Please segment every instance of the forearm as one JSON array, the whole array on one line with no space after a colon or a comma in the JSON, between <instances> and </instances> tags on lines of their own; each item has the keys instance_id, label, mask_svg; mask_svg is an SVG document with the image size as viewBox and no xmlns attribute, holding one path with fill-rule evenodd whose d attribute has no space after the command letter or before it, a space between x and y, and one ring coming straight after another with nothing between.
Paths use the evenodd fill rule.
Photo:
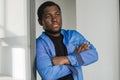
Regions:
<instances>
[{"instance_id":1,"label":"forearm","mask_svg":"<svg viewBox=\"0 0 120 80\"><path fill-rule=\"evenodd\" d=\"M37 65L37 69L40 75L41 75L44 80L55 80L66 75L70 74L71 72L67 66L65 65L54 65L52 64L50 59L47 57L38 57L38 55L36 61Z\"/></svg>"},{"instance_id":2,"label":"forearm","mask_svg":"<svg viewBox=\"0 0 120 80\"><path fill-rule=\"evenodd\" d=\"M80 52L76 54L77 53L72 53L68 55L68 58L72 66L78 66L87 65L92 63L98 60L98 54L95 48L91 45L91 46L92 47L87 50Z\"/></svg>"},{"instance_id":3,"label":"forearm","mask_svg":"<svg viewBox=\"0 0 120 80\"><path fill-rule=\"evenodd\" d=\"M61 57L56 57L52 58L52 61L53 65L65 65L65 64L69 65L70 63L67 57L68 56L59 56Z\"/></svg>"}]
</instances>

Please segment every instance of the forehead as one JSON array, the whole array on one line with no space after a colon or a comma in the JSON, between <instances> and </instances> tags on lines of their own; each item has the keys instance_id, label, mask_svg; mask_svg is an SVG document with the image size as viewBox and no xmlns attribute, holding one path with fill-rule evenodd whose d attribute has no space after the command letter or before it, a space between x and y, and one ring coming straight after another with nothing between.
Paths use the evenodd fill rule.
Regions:
<instances>
[{"instance_id":1,"label":"forehead","mask_svg":"<svg viewBox=\"0 0 120 80\"><path fill-rule=\"evenodd\" d=\"M60 12L57 6L49 6L44 9L44 14L57 12Z\"/></svg>"}]
</instances>

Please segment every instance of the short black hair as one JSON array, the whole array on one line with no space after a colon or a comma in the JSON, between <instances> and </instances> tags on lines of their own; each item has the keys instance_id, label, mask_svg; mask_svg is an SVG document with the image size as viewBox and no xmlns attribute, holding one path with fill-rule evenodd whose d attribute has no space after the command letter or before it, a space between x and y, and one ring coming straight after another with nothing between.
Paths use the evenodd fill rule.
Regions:
<instances>
[{"instance_id":1,"label":"short black hair","mask_svg":"<svg viewBox=\"0 0 120 80\"><path fill-rule=\"evenodd\" d=\"M42 17L44 13L44 9L47 7L53 6L57 6L57 7L61 13L61 10L58 4L55 3L51 1L47 1L45 2L39 6L37 13L38 17L38 19L40 22L40 24L42 24L41 20L42 22Z\"/></svg>"}]
</instances>

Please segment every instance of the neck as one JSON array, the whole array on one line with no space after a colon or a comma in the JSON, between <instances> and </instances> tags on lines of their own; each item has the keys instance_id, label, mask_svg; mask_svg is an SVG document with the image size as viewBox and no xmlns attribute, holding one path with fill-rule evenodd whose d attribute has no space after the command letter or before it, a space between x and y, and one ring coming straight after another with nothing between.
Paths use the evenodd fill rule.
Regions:
<instances>
[{"instance_id":1,"label":"neck","mask_svg":"<svg viewBox=\"0 0 120 80\"><path fill-rule=\"evenodd\" d=\"M44 32L47 34L51 36L56 37L60 36L60 33L56 33L52 34L54 33Z\"/></svg>"}]
</instances>

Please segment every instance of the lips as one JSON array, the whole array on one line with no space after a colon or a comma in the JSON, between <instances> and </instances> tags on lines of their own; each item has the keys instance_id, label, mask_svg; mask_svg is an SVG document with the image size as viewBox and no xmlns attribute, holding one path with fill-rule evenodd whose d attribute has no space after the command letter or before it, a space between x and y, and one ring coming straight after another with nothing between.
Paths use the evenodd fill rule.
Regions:
<instances>
[{"instance_id":1,"label":"lips","mask_svg":"<svg viewBox=\"0 0 120 80\"><path fill-rule=\"evenodd\" d=\"M53 27L58 27L60 25L56 24L53 24Z\"/></svg>"}]
</instances>

